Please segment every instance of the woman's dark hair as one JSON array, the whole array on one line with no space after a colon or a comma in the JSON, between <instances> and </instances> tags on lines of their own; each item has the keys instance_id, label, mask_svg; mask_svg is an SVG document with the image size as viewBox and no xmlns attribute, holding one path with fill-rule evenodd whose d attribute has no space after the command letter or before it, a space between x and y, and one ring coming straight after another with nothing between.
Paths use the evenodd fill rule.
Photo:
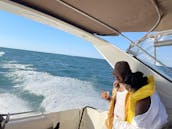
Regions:
<instances>
[{"instance_id":1,"label":"woman's dark hair","mask_svg":"<svg viewBox=\"0 0 172 129\"><path fill-rule=\"evenodd\" d=\"M136 91L137 90L143 86L147 84L148 84L147 77L144 77L142 72L134 72L136 73L131 73L126 76L124 82L129 85L130 85L132 89L133 87Z\"/></svg>"},{"instance_id":2,"label":"woman's dark hair","mask_svg":"<svg viewBox=\"0 0 172 129\"><path fill-rule=\"evenodd\" d=\"M131 70L129 65L128 62L124 61L120 61L115 64L115 69L113 71L113 75L116 75L117 72L122 78L123 80L123 82L126 76L127 75L131 73Z\"/></svg>"}]
</instances>

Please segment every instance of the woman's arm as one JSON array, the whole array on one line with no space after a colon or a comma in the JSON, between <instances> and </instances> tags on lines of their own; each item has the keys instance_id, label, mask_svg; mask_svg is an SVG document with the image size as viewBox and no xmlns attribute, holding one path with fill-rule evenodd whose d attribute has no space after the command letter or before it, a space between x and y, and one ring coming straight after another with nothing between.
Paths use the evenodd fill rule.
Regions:
<instances>
[{"instance_id":1,"label":"woman's arm","mask_svg":"<svg viewBox=\"0 0 172 129\"><path fill-rule=\"evenodd\" d=\"M146 98L141 100L137 102L135 110L135 116L143 114L149 110L151 102L151 98L149 97Z\"/></svg>"}]
</instances>

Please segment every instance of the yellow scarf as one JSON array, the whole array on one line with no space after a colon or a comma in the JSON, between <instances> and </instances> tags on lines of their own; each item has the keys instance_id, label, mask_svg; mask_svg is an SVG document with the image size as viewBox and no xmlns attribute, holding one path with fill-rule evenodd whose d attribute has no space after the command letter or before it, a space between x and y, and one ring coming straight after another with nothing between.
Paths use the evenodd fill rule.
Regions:
<instances>
[{"instance_id":1,"label":"yellow scarf","mask_svg":"<svg viewBox=\"0 0 172 129\"><path fill-rule=\"evenodd\" d=\"M155 84L153 76L149 76L148 79L148 84L144 86L138 90L136 92L132 93L131 92L127 94L126 99L126 107L125 111L126 121L130 123L131 123L133 118L134 118L135 114L135 109L136 103L140 100L152 95L154 93L155 89ZM113 88L111 100L109 104L108 114L107 115L107 119L105 120L105 124L107 129L112 129L113 125L114 114L114 110L116 99L117 88Z\"/></svg>"},{"instance_id":2,"label":"yellow scarf","mask_svg":"<svg viewBox=\"0 0 172 129\"><path fill-rule=\"evenodd\" d=\"M133 93L129 92L126 98L126 110L125 108L126 120L127 122L131 123L133 118L134 118L135 114L135 108L136 104L138 101L148 97L152 95L155 91L155 84L153 76L149 76L148 79L148 84L144 86L135 92Z\"/></svg>"},{"instance_id":3,"label":"yellow scarf","mask_svg":"<svg viewBox=\"0 0 172 129\"><path fill-rule=\"evenodd\" d=\"M114 116L114 109L116 101L116 96L118 88L116 87L114 87L112 91L112 96L110 101L109 106L107 117L106 121L105 119L105 124L107 129L112 129Z\"/></svg>"}]
</instances>

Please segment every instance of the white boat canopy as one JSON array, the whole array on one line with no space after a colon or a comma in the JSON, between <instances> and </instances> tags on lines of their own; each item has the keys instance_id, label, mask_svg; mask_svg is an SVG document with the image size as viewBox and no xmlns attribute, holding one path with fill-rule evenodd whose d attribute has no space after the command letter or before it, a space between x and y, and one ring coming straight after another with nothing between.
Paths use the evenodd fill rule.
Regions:
<instances>
[{"instance_id":1,"label":"white boat canopy","mask_svg":"<svg viewBox=\"0 0 172 129\"><path fill-rule=\"evenodd\" d=\"M71 24L81 29L93 34L104 35L116 35L120 32L146 32L156 25L156 30L158 31L172 29L172 23L171 25L172 15L172 0L107 0L68 0L2 0L11 2L9 1L15 2L33 9L56 18Z\"/></svg>"}]
</instances>

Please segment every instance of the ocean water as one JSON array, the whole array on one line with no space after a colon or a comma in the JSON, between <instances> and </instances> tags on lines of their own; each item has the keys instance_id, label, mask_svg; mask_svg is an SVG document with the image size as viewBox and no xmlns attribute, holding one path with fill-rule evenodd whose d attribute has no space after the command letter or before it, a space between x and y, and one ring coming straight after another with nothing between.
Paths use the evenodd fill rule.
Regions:
<instances>
[{"instance_id":1,"label":"ocean water","mask_svg":"<svg viewBox=\"0 0 172 129\"><path fill-rule=\"evenodd\" d=\"M112 69L108 63L104 59L99 59L79 57L69 56L57 54L53 54L37 52L21 50L5 48L0 48L0 113L13 113L34 110L32 111L51 112L79 108L86 106L91 106L103 110L107 110L108 106L108 102L101 99L100 95L101 89L107 90L111 90L113 81L112 74Z\"/></svg>"}]
</instances>

